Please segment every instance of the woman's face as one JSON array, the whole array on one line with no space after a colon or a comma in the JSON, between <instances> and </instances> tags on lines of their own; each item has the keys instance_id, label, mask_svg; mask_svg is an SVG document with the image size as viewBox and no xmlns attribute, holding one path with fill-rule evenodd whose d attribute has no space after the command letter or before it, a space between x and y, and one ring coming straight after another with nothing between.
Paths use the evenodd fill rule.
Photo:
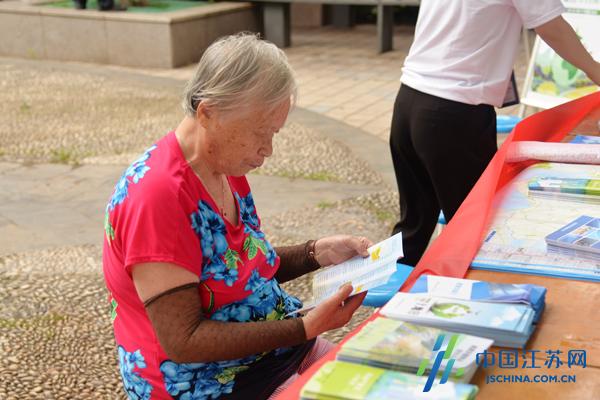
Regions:
<instances>
[{"instance_id":1,"label":"woman's face","mask_svg":"<svg viewBox=\"0 0 600 400\"><path fill-rule=\"evenodd\" d=\"M258 104L252 104L245 108L238 111L230 111L224 114L210 109L198 113L203 115L199 118L206 132L204 149L205 153L203 158L207 160L214 171L233 176L239 176L244 175L250 171L261 166L266 158L272 154L272 143L274 135L279 131L286 121L290 108L290 100L286 100L274 107L268 107Z\"/></svg>"}]
</instances>

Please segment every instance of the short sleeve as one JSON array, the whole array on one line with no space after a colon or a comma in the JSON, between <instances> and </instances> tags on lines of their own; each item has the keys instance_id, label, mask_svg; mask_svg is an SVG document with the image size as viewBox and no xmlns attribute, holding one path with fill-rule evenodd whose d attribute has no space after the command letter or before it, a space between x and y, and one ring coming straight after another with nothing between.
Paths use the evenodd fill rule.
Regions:
<instances>
[{"instance_id":1,"label":"short sleeve","mask_svg":"<svg viewBox=\"0 0 600 400\"><path fill-rule=\"evenodd\" d=\"M191 227L191 221L179 200L179 195L178 191L160 183L145 181L141 193L137 193L127 204L127 213L120 232L124 258L124 265L127 271L131 274L131 267L136 264L151 262L162 262L176 264L195 274L200 276L202 256L199 241Z\"/></svg>"},{"instance_id":2,"label":"short sleeve","mask_svg":"<svg viewBox=\"0 0 600 400\"><path fill-rule=\"evenodd\" d=\"M526 29L533 29L542 25L561 15L561 14L565 12L565 8L560 0L539 0L535 1L527 0L511 0Z\"/></svg>"}]
</instances>

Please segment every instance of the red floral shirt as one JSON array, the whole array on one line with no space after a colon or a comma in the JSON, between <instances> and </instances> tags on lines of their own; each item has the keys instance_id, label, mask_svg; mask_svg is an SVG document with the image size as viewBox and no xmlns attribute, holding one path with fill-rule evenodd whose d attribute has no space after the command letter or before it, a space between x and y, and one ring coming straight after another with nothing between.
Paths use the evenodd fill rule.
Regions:
<instances>
[{"instance_id":1,"label":"red floral shirt","mask_svg":"<svg viewBox=\"0 0 600 400\"><path fill-rule=\"evenodd\" d=\"M214 320L238 322L283 319L285 315L301 307L301 302L281 289L274 276L279 266L279 258L261 230L251 193L245 177L227 177L236 201L239 223L235 226L222 216L214 201L187 163L174 133L169 133L127 169L117 184L106 210L103 258L104 275L110 295L115 336L118 347L121 376L129 398L140 399L160 398L197 399L223 397L230 398L267 397L275 387L294 372L294 368L312 344L252 355L241 359L208 363L179 364L170 360L162 349L135 289L131 274L132 266L139 263L160 262L175 264L197 275L200 279L199 289L204 316ZM266 383L263 372L268 367L271 379Z\"/></svg>"}]
</instances>

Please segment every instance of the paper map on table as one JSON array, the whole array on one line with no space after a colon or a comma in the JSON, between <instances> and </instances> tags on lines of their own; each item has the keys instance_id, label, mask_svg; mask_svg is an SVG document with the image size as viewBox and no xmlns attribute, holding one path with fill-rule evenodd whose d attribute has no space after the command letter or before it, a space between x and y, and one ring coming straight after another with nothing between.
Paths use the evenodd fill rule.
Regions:
<instances>
[{"instance_id":1,"label":"paper map on table","mask_svg":"<svg viewBox=\"0 0 600 400\"><path fill-rule=\"evenodd\" d=\"M403 256L402 237L401 232L368 248L370 257L355 257L340 264L322 269L314 274L312 283L313 297L312 301L300 310L295 311L291 314L306 311L310 309L335 294L340 287L347 283L351 283L353 287L351 296L381 285L385 284L396 270L397 259Z\"/></svg>"},{"instance_id":2,"label":"paper map on table","mask_svg":"<svg viewBox=\"0 0 600 400\"><path fill-rule=\"evenodd\" d=\"M598 215L600 206L596 204L579 203L575 205L571 203L552 198L544 198L528 196L528 181L540 177L575 178L600 179L600 166L596 165L545 163L538 163L526 169L496 195L495 200L497 209L480 249L472 263L472 268L527 273L600 281L600 262L564 255L548 253L545 237L581 215Z\"/></svg>"}]
</instances>

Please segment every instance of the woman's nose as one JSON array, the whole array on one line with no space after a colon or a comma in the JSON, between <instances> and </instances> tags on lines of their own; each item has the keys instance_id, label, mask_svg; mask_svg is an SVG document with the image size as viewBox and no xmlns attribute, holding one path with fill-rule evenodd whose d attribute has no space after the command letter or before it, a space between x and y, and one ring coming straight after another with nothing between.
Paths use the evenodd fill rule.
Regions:
<instances>
[{"instance_id":1,"label":"woman's nose","mask_svg":"<svg viewBox=\"0 0 600 400\"><path fill-rule=\"evenodd\" d=\"M268 140L270 141L263 143L259 150L258 154L263 157L269 157L271 156L273 151L272 140Z\"/></svg>"}]
</instances>

